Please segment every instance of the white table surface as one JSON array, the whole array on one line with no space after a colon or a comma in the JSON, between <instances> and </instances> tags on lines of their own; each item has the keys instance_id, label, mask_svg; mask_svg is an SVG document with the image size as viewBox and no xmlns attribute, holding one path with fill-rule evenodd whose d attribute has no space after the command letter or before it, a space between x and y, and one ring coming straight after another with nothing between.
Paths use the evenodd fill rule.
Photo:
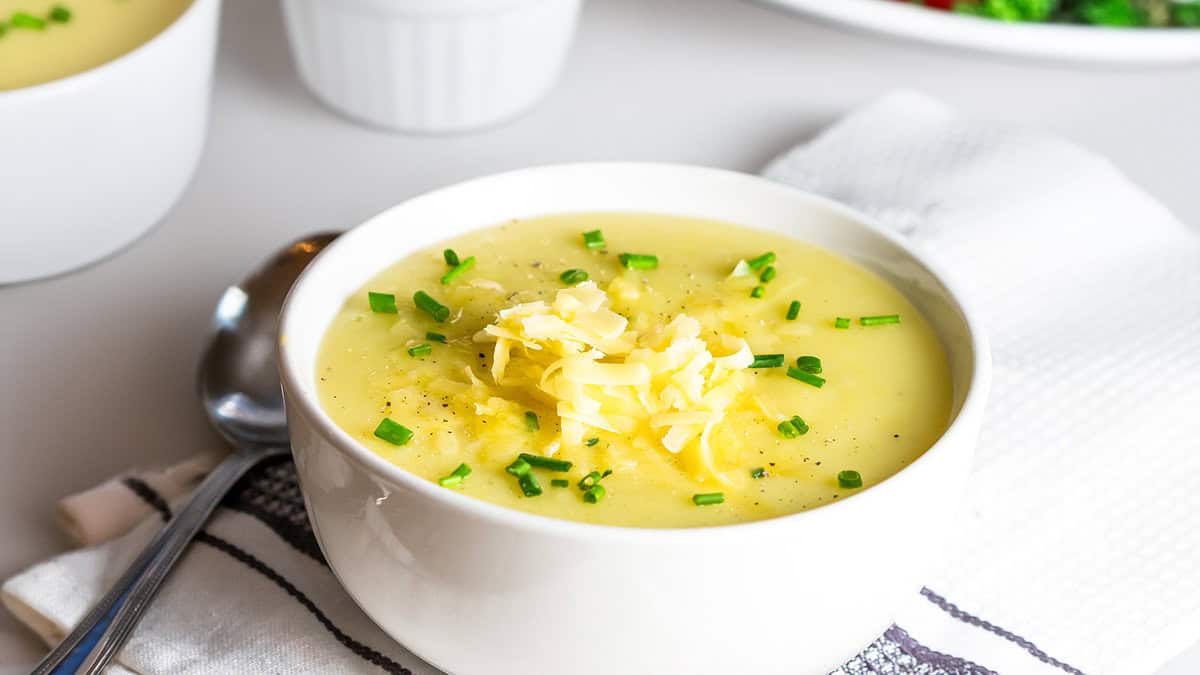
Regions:
<instances>
[{"instance_id":1,"label":"white table surface","mask_svg":"<svg viewBox=\"0 0 1200 675\"><path fill-rule=\"evenodd\" d=\"M1106 154L1189 223L1200 224L1200 196L1194 171L1200 152L1200 68L1113 72L1002 60L842 32L733 0L590 0L562 82L534 112L502 128L462 137L411 137L360 128L328 112L305 93L291 65L277 3L266 0L226 2L208 146L189 190L156 230L121 254L85 270L51 280L0 289L0 535L0 576L5 577L66 547L54 524L54 500L135 465L181 458L219 442L206 426L193 394L193 372L213 303L222 289L286 239L311 231L347 227L411 195L469 177L533 164L579 160L620 159L678 161L756 171L777 152L810 136L840 113L893 87L912 87L933 94L977 117L1046 127ZM14 621L0 611L0 672L34 663L41 649ZM1160 675L1200 673L1200 647L1166 667Z\"/></svg>"}]
</instances>

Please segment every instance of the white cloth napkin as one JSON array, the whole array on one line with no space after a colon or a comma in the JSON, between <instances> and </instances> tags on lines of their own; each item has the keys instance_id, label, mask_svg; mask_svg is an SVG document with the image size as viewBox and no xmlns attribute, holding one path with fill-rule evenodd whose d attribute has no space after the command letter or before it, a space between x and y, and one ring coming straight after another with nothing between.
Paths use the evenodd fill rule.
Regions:
<instances>
[{"instance_id":1,"label":"white cloth napkin","mask_svg":"<svg viewBox=\"0 0 1200 675\"><path fill-rule=\"evenodd\" d=\"M933 602L919 603L897 620L920 641L1003 673L1073 672L1053 658L1089 674L1131 675L1151 672L1200 637L1200 240L1102 157L1042 134L973 123L920 96L900 93L853 114L816 139L770 164L768 176L854 205L934 254L965 284L993 342L995 383L962 516L943 572L929 579L928 588L961 608L961 622ZM911 524L917 544L920 524Z\"/></svg>"},{"instance_id":2,"label":"white cloth napkin","mask_svg":"<svg viewBox=\"0 0 1200 675\"><path fill-rule=\"evenodd\" d=\"M966 504L941 569L931 574L927 589L900 612L895 627L836 672L957 675L1081 673L1111 675L1151 673L1200 634L1200 240L1102 158L1053 137L965 121L936 102L902 92L863 108L768 166L766 176L845 201L905 234L938 258L965 284L990 332L994 349L995 385ZM245 673L436 672L381 634L343 593L315 550L289 462L258 470L192 549L120 656L120 668L139 673ZM7 581L2 598L18 617L51 641L76 622L161 522L154 516L119 539L54 558ZM149 505L165 506L146 480L121 483ZM912 547L932 545L918 523L889 523L912 530ZM881 551L880 565L904 551Z\"/></svg>"}]
</instances>

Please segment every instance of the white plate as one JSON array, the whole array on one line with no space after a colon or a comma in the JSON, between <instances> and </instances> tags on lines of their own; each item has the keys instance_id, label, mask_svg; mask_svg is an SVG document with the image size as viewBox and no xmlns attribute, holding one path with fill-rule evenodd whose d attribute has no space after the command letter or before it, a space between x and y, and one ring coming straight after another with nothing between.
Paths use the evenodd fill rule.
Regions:
<instances>
[{"instance_id":1,"label":"white plate","mask_svg":"<svg viewBox=\"0 0 1200 675\"><path fill-rule=\"evenodd\" d=\"M1024 23L1007 23L934 10L892 0L756 0L759 2L822 18L835 23L896 36L975 50L1082 63L1140 65L1180 64L1200 61L1200 30L1183 28L1132 28L1128 29L1056 24Z\"/></svg>"}]
</instances>

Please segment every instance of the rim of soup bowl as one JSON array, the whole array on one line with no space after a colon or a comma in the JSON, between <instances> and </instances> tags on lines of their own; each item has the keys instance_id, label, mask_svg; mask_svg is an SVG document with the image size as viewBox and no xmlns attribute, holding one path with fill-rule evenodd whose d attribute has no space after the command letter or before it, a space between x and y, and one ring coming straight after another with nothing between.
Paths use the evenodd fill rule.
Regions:
<instances>
[{"instance_id":1,"label":"rim of soup bowl","mask_svg":"<svg viewBox=\"0 0 1200 675\"><path fill-rule=\"evenodd\" d=\"M125 67L127 63L137 58L145 51L166 40L172 39L172 35L182 30L180 26L186 22L190 23L199 12L201 4L217 2L221 0L191 0L183 12L157 33L128 51L100 64L75 73L44 82L8 90L0 90L0 106L22 99L33 99L58 95L88 85L91 81L109 76L112 72Z\"/></svg>"},{"instance_id":2,"label":"rim of soup bowl","mask_svg":"<svg viewBox=\"0 0 1200 675\"><path fill-rule=\"evenodd\" d=\"M860 212L837 201L755 175L721 169L682 164L647 162L589 162L543 165L477 177L413 196L353 227L319 254L294 283L281 312L277 358L288 406L296 407L334 449L369 472L412 490L451 509L507 527L553 535L593 539L666 538L711 537L720 534L753 534L812 519L834 517L853 508L868 508L889 497L906 482L917 480L935 459L949 452L971 452L958 446L972 448L976 438L959 438L976 432L965 428L968 420L982 415L991 383L991 357L989 343L973 310L951 275L898 235L878 225ZM783 190L854 221L857 225L897 246L913 261L925 268L944 288L970 338L972 360L969 386L949 425L937 440L910 464L861 492L815 508L759 520L717 525L673 528L606 525L556 518L505 507L438 486L380 457L337 425L322 409L313 391L301 382L287 338L297 302L314 275L350 238L414 200L464 188L492 180L515 175L589 170L614 171L650 169L708 176L724 180L753 182L760 188ZM328 326L306 328L325 331Z\"/></svg>"}]
</instances>

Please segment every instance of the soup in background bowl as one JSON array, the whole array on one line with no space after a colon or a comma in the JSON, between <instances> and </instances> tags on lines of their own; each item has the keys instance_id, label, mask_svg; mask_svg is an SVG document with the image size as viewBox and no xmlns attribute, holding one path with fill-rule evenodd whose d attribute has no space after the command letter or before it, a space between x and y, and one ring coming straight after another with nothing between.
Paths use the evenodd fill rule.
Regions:
<instances>
[{"instance_id":1,"label":"soup in background bowl","mask_svg":"<svg viewBox=\"0 0 1200 675\"><path fill-rule=\"evenodd\" d=\"M886 630L898 605L918 591L949 526L965 482L989 380L987 345L945 278L903 242L841 205L758 178L716 170L666 165L596 164L543 167L480 179L411 199L342 236L298 279L281 316L280 363L297 466L315 530L328 561L356 602L391 636L438 667L458 674L549 671L566 662L577 673L739 672L824 674ZM582 232L601 231L605 247L588 249ZM598 499L585 498L595 484L606 487ZM852 470L862 482L838 480Z\"/></svg>"},{"instance_id":2,"label":"soup in background bowl","mask_svg":"<svg viewBox=\"0 0 1200 675\"><path fill-rule=\"evenodd\" d=\"M68 2L53 0L0 0L0 82L0 90L13 89L44 83L86 71L123 55L142 45L176 20L193 0L72 0Z\"/></svg>"}]
</instances>

